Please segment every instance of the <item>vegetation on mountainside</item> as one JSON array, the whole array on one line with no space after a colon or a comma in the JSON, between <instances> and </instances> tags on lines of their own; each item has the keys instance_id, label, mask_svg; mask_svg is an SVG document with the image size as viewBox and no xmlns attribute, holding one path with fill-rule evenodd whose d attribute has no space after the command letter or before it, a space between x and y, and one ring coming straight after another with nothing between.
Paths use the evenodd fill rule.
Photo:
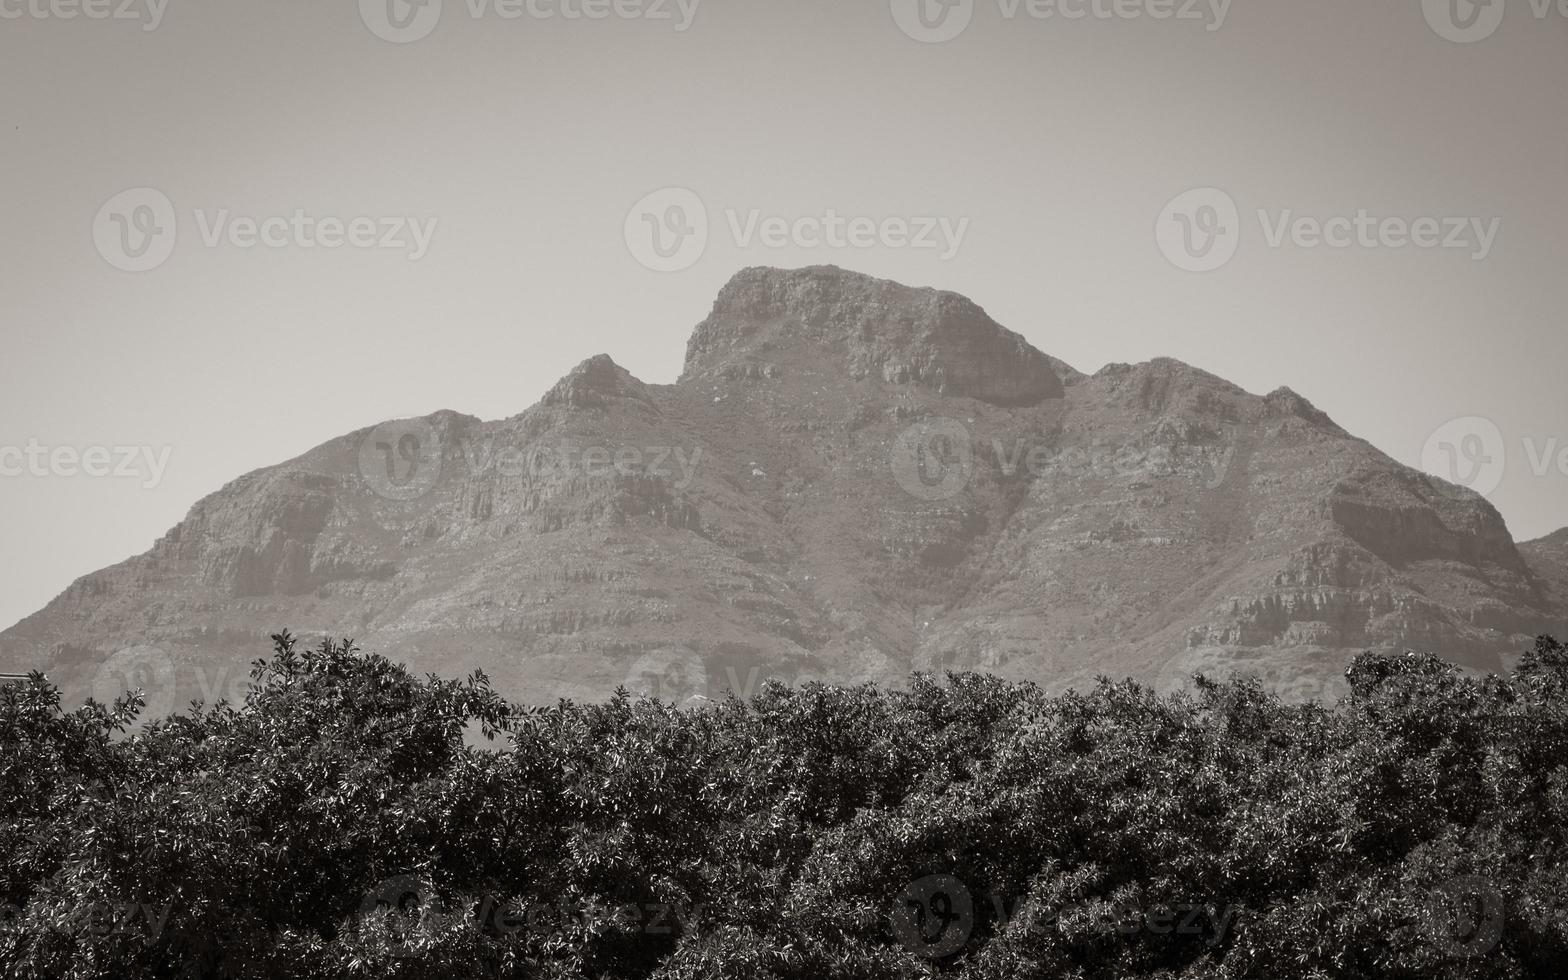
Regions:
<instances>
[{"instance_id":1,"label":"vegetation on mountainside","mask_svg":"<svg viewBox=\"0 0 1568 980\"><path fill-rule=\"evenodd\" d=\"M1471 677L1429 656L1360 656L1347 671L1352 693L1338 705L1284 705L1253 681L1199 682L1192 693L1163 697L1129 681L1062 696L980 675L915 676L908 690L767 685L756 696L689 710L621 695L605 704L520 708L495 695L485 678L422 679L345 641L307 651L283 633L241 705L198 706L125 737L141 699L68 711L41 676L0 692L0 973L23 978L323 977L902 978L1432 978L1557 976L1568 955L1568 650L1544 637L1509 676Z\"/></svg>"}]
</instances>

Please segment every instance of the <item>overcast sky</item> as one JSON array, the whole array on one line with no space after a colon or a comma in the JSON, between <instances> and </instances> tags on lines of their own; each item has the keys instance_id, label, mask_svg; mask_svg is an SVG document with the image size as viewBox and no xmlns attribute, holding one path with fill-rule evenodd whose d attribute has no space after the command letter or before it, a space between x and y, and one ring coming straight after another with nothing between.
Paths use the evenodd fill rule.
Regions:
<instances>
[{"instance_id":1,"label":"overcast sky","mask_svg":"<svg viewBox=\"0 0 1568 980\"><path fill-rule=\"evenodd\" d=\"M448 407L490 419L522 412L575 363L603 351L650 383L675 380L689 331L738 267L826 263L969 294L999 321L1082 370L1173 355L1262 394L1286 383L1397 459L1429 468L1446 453L1481 479L1520 540L1568 525L1564 367L1568 360L1568 17L1516 0L1496 9L1449 1L1065 0L1043 3L814 0L532 0L532 7L481 0L92 1L90 18L69 0L0 0L0 326L0 555L0 625L33 612L80 575L143 551L205 493L359 426ZM14 450L51 451L41 473ZM52 450L85 454L98 478Z\"/></svg>"}]
</instances>

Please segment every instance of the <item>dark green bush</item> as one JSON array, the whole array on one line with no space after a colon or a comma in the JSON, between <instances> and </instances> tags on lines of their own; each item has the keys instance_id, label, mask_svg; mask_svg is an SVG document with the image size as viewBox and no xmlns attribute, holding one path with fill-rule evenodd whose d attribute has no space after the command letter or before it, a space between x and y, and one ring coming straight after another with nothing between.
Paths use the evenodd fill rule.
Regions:
<instances>
[{"instance_id":1,"label":"dark green bush","mask_svg":"<svg viewBox=\"0 0 1568 980\"><path fill-rule=\"evenodd\" d=\"M42 677L0 693L0 971L18 978L312 977L863 978L1366 978L1558 977L1568 960L1568 651L1543 637L1509 677L1473 678L1429 656L1360 656L1346 673L1353 692L1339 705L1283 705L1254 681L1198 682L1194 693L1163 697L1128 681L1057 697L981 675L914 676L908 691L767 684L755 697L687 711L621 694L607 703L524 710L497 697L482 674L457 682L417 677L344 641L304 652L284 633L242 705L199 706L127 736L140 701L68 711Z\"/></svg>"}]
</instances>

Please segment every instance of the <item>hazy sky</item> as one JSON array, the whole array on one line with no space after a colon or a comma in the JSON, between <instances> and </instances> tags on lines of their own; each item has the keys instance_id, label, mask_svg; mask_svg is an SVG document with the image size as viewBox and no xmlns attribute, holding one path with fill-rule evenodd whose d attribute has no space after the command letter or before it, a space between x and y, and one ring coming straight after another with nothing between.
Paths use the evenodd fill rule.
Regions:
<instances>
[{"instance_id":1,"label":"hazy sky","mask_svg":"<svg viewBox=\"0 0 1568 980\"><path fill-rule=\"evenodd\" d=\"M88 18L75 0L0 0L0 325L0 626L34 611L80 575L143 551L198 499L239 475L379 420L449 408L492 419L523 411L576 362L603 351L650 383L676 378L689 331L738 267L827 263L967 294L1038 347L1085 370L1169 354L1262 393L1286 383L1402 462L1491 459L1492 498L1521 540L1568 524L1564 367L1568 346L1568 15L1520 0L1472 9L1467 0L1218 2L981 0L919 11L911 0L669 0L502 0L273 0L91 0L88 9L136 18ZM707 208L707 237L660 259L643 213L662 231L697 228L691 196L662 188L686 189ZM941 227L913 248L886 219ZM772 217L792 224L782 245L763 233ZM796 223L833 211L844 228Z\"/></svg>"}]
</instances>

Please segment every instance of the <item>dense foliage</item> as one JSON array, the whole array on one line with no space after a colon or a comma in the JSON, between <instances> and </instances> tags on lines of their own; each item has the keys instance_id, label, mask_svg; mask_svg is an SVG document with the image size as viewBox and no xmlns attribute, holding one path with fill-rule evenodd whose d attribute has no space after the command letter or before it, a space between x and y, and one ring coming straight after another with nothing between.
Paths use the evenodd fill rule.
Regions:
<instances>
[{"instance_id":1,"label":"dense foliage","mask_svg":"<svg viewBox=\"0 0 1568 980\"><path fill-rule=\"evenodd\" d=\"M127 736L140 699L67 711L42 677L0 691L0 972L13 977L535 977L782 978L1471 977L1556 977L1568 959L1568 651L1543 637L1509 677L1472 678L1429 656L1361 656L1347 673L1353 693L1336 707L1283 705L1252 681L1199 682L1193 693L1164 698L1130 682L1057 697L982 675L916 676L907 691L768 685L758 695L688 711L622 694L608 703L523 710L497 697L481 674L459 683L415 676L346 642L304 651L285 633L241 705L201 706Z\"/></svg>"}]
</instances>

